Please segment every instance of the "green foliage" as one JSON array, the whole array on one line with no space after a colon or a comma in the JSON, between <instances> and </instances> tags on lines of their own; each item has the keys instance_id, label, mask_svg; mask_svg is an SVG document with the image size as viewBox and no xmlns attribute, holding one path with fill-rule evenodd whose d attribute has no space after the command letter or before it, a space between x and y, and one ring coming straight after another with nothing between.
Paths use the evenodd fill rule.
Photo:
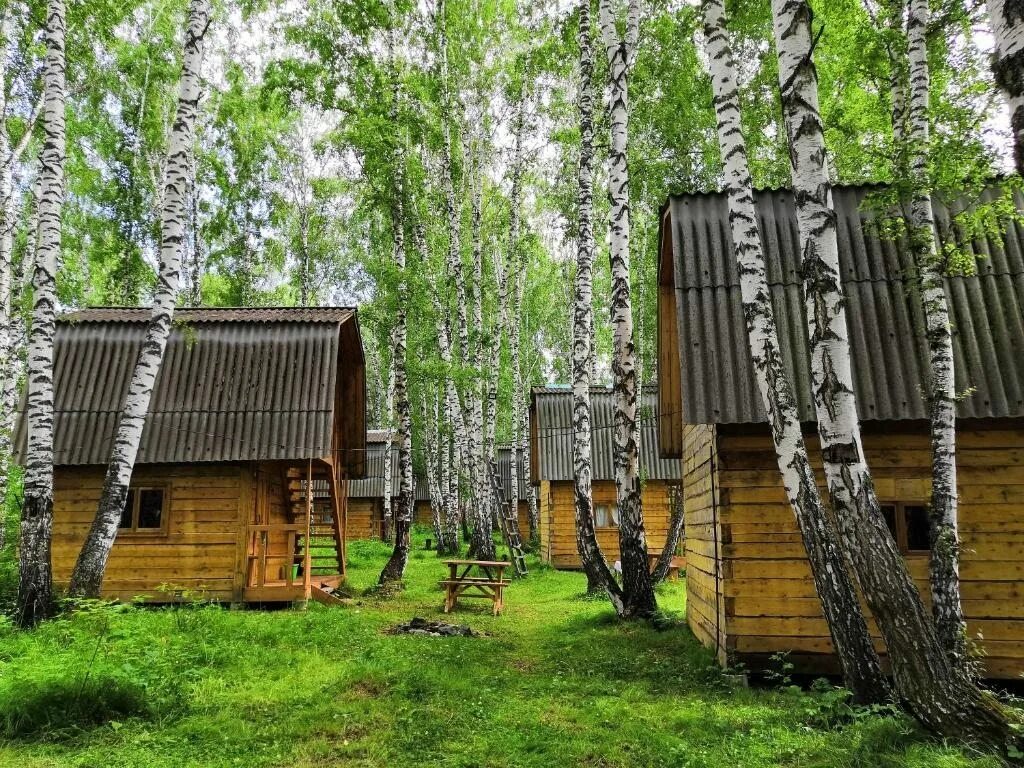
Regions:
<instances>
[{"instance_id":1,"label":"green foliage","mask_svg":"<svg viewBox=\"0 0 1024 768\"><path fill-rule=\"evenodd\" d=\"M411 765L470 766L689 766L767 768L782 765L854 768L995 768L998 762L927 742L891 713L849 710L843 694L828 686L806 692L730 687L706 650L676 621L664 628L617 621L606 600L578 601L583 575L543 568L531 556L529 577L508 588L505 615L495 618L483 604L466 601L451 618L490 634L485 638L426 638L386 635L384 629L414 616L443 618L437 580L445 572L435 553L423 550L423 531L416 532L404 591L388 599L361 595L350 607L271 611L222 609L199 604L175 608L110 607L96 602L28 633L0 624L0 758L0 764L28 768L82 765L150 766ZM381 541L351 542L349 590L357 595L373 584L391 549ZM666 584L658 600L670 614L684 609L684 583Z\"/></svg>"}]
</instances>

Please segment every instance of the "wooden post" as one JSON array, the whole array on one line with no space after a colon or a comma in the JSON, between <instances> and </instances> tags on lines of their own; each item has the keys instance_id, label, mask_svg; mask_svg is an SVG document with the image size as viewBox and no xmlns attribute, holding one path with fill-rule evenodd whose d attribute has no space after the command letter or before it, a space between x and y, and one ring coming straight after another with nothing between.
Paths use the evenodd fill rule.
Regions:
<instances>
[{"instance_id":1,"label":"wooden post","mask_svg":"<svg viewBox=\"0 0 1024 768\"><path fill-rule=\"evenodd\" d=\"M306 505L305 538L303 569L303 579L304 599L308 601L311 596L311 531L312 509L312 458L308 462L306 481Z\"/></svg>"}]
</instances>

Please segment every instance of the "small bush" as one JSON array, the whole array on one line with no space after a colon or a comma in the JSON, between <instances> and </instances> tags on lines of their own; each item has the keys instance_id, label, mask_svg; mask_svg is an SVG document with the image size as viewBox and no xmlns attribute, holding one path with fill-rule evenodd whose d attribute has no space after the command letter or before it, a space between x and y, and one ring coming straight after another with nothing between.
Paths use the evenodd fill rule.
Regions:
<instances>
[{"instance_id":1,"label":"small bush","mask_svg":"<svg viewBox=\"0 0 1024 768\"><path fill-rule=\"evenodd\" d=\"M32 679L26 678L11 680L0 694L0 734L7 738L18 739L46 737L60 739L101 725L133 718L150 718L154 714L148 704L145 689L139 684L110 675L102 675L86 682L65 678Z\"/></svg>"}]
</instances>

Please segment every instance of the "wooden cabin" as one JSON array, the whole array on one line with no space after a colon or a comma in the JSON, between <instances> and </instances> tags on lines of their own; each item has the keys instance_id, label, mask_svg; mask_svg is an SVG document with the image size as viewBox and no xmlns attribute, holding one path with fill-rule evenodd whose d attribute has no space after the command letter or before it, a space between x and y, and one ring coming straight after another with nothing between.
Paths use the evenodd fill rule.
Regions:
<instances>
[{"instance_id":1,"label":"wooden cabin","mask_svg":"<svg viewBox=\"0 0 1024 768\"><path fill-rule=\"evenodd\" d=\"M366 441L366 469L364 477L350 482L348 488L348 526L347 531L349 539L361 540L382 537L383 516L384 510L385 462L390 462L392 488L391 501L393 511L397 506L399 483L398 454L397 446L394 442L394 432L387 430L368 430Z\"/></svg>"},{"instance_id":2,"label":"wooden cabin","mask_svg":"<svg viewBox=\"0 0 1024 768\"><path fill-rule=\"evenodd\" d=\"M109 559L102 592L105 598L129 600L140 596L163 602L195 596L227 602L284 602L324 596L320 588L337 584L345 575L345 489L351 478L362 475L365 434L364 360L356 310L343 308L315 309L179 309L155 387L120 528ZM112 440L150 313L148 309L89 309L60 317L55 334L55 484L53 546L54 580L66 586L98 504ZM26 426L21 422L16 436L23 457Z\"/></svg>"},{"instance_id":3,"label":"wooden cabin","mask_svg":"<svg viewBox=\"0 0 1024 768\"><path fill-rule=\"evenodd\" d=\"M799 671L833 671L838 669L792 511L786 500L749 355L724 194L673 196L663 208L660 232L658 332L662 414L660 444L664 455L682 457L687 559L687 612L690 629L724 664L739 661L756 670L773 654L787 651ZM975 276L949 278L946 286L954 328L956 390L967 394L958 402L958 457L959 523L962 538L961 587L969 635L983 648L986 671L993 678L1019 678L1024 671L1024 239L1016 222L1006 230L1005 247L994 238L959 243L977 267ZM846 295L855 380L866 454L885 515L922 594L928 602L928 519L931 455L924 390L928 369L923 318L914 265L905 243L878 239L874 218L862 204L869 189L837 188L835 192L843 286ZM780 340L823 493L824 487L811 397L797 229L790 191L758 193L757 204ZM951 210L937 206L939 236L952 245Z\"/></svg>"},{"instance_id":4,"label":"wooden cabin","mask_svg":"<svg viewBox=\"0 0 1024 768\"><path fill-rule=\"evenodd\" d=\"M517 522L521 540L526 541L529 537L529 506L528 497L529 483L522 454L517 452L518 503L517 508ZM510 445L496 447L498 472L506 502L510 502L512 495L512 478L511 465L513 449Z\"/></svg>"},{"instance_id":5,"label":"wooden cabin","mask_svg":"<svg viewBox=\"0 0 1024 768\"><path fill-rule=\"evenodd\" d=\"M574 501L572 394L568 387L534 387L530 402L531 480L537 491L541 549L540 558L558 568L574 569L581 568L576 541ZM642 494L647 543L651 555L659 554L665 544L672 507L680 498L680 464L678 459L660 457L658 442L658 405L655 388L644 388L638 414L641 423L640 470L643 482ZM613 446L614 403L611 388L594 387L591 391L592 420L593 498L597 538L606 558L610 563L619 559L616 495L613 467Z\"/></svg>"}]
</instances>

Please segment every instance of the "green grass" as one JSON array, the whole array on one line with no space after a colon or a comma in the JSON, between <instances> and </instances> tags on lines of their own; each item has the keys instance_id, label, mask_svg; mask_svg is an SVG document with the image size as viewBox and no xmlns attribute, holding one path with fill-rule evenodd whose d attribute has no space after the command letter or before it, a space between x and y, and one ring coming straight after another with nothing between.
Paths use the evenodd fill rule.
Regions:
<instances>
[{"instance_id":1,"label":"green grass","mask_svg":"<svg viewBox=\"0 0 1024 768\"><path fill-rule=\"evenodd\" d=\"M454 617L490 634L487 638L435 638L386 635L383 629L413 616L438 617L442 597L435 583L444 573L434 554L416 549L409 564L407 590L387 600L366 595L353 607L268 611L197 608L112 610L98 606L26 633L0 627L0 766L169 766L487 766L495 768L593 766L849 766L992 767L998 763L923 741L902 718L863 714L834 729L820 726L831 705L826 697L781 690L730 689L686 627L674 625L660 631L645 623L620 624L605 600L581 599L584 581L579 574L556 572L531 561L532 575L508 589L505 616L492 618L486 602L469 602ZM351 590L371 587L389 552L381 543L361 542L350 545ZM685 603L682 583L659 589L661 608L681 614Z\"/></svg>"}]
</instances>

